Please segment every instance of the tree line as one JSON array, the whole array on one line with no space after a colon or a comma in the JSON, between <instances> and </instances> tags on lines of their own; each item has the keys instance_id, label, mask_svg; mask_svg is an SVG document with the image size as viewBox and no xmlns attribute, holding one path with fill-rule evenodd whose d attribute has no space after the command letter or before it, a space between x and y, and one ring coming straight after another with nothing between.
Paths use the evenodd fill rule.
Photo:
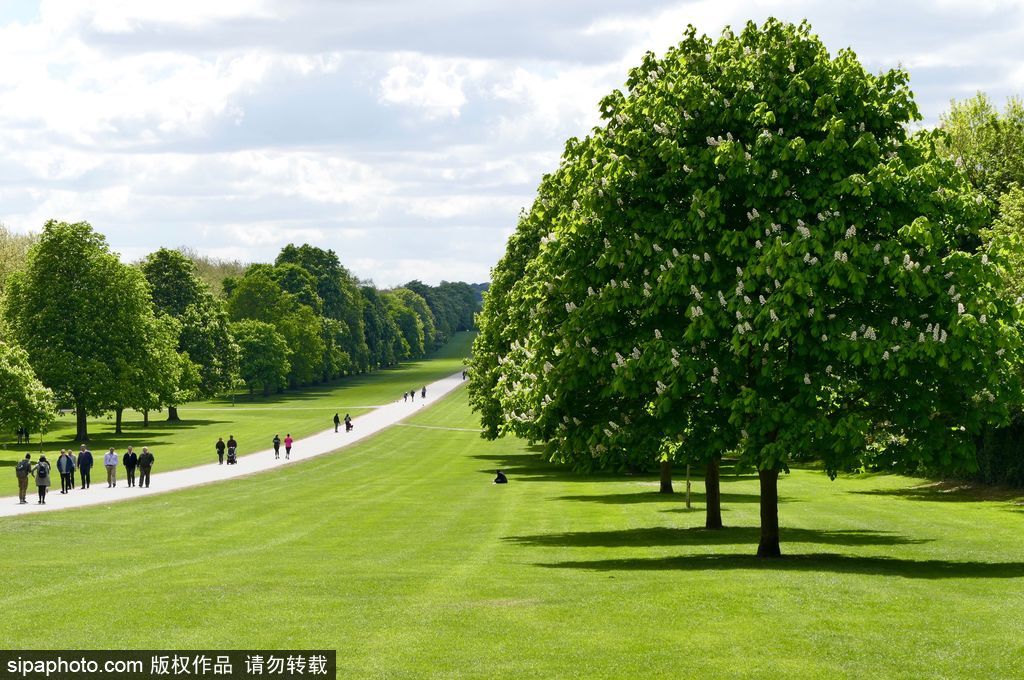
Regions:
<instances>
[{"instance_id":1,"label":"tree line","mask_svg":"<svg viewBox=\"0 0 1024 680\"><path fill-rule=\"evenodd\" d=\"M87 223L48 222L38 236L17 236L0 227L0 311L5 324L0 339L0 427L37 432L54 418L58 406L75 409L78 440L88 440L88 417L113 412L119 433L125 408L141 411L147 425L150 412L167 409L169 420L178 420L178 406L192 400L211 398L243 386L250 395L299 388L424 357L458 332L472 328L481 297L480 287L460 282L442 282L436 287L414 280L401 287L383 290L350 274L333 251L305 244L285 246L272 264L221 265L187 251L161 248L135 264L123 264L101 235Z\"/></svg>"},{"instance_id":2,"label":"tree line","mask_svg":"<svg viewBox=\"0 0 1024 680\"><path fill-rule=\"evenodd\" d=\"M693 29L661 58L648 53L625 84L600 102L602 122L588 137L568 140L558 169L545 176L492 274L471 362L470 397L489 439L510 433L544 445L549 458L583 469L662 469L663 490L671 490L672 463L705 469L707 528L722 528L718 468L724 456L759 474L762 557L779 557L778 479L793 464L817 460L830 477L861 468L953 472L978 469L978 438L988 430L999 432L1020 409L1022 362L1021 318L1022 152L1019 101L1001 117L982 99L955 107L939 129L910 131L920 117L904 70L869 74L849 49L832 56L810 27L771 20L713 40Z\"/></svg>"}]
</instances>

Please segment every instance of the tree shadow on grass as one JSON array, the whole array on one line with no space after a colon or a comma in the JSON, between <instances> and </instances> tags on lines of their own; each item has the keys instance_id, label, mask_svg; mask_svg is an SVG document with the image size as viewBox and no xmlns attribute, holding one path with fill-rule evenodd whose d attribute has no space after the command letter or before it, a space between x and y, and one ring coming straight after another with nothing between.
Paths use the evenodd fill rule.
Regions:
<instances>
[{"instance_id":1,"label":"tree shadow on grass","mask_svg":"<svg viewBox=\"0 0 1024 680\"><path fill-rule=\"evenodd\" d=\"M1024 562L996 562L924 560L869 556L857 556L828 553L814 554L791 554L780 559L764 560L751 555L715 554L658 558L643 558L537 563L533 566L554 569L574 569L605 572L614 571L707 571L738 570L765 571L800 571L892 576L914 579L973 578L1024 578Z\"/></svg>"},{"instance_id":2,"label":"tree shadow on grass","mask_svg":"<svg viewBox=\"0 0 1024 680\"><path fill-rule=\"evenodd\" d=\"M653 474L642 474L626 476L619 474L601 472L595 473L586 473L576 472L567 466L547 461L542 454L535 453L517 454L483 454L472 456L478 460L488 462L490 466L478 472L493 476L495 470L500 469L508 476L510 482L523 481L591 482L648 479L657 479Z\"/></svg>"},{"instance_id":3,"label":"tree shadow on grass","mask_svg":"<svg viewBox=\"0 0 1024 680\"><path fill-rule=\"evenodd\" d=\"M657 488L653 488L649 491L632 493L593 495L573 495L561 496L555 500L591 502L614 505L619 504L626 505L662 502L677 505L685 501L685 491L676 490L673 494L660 494ZM723 504L738 503L759 503L759 496L755 494L733 493L721 493L721 500ZM706 496L703 492L690 491L691 502L704 504L706 500ZM781 497L779 503L790 502ZM677 511L676 507L670 511Z\"/></svg>"},{"instance_id":4,"label":"tree shadow on grass","mask_svg":"<svg viewBox=\"0 0 1024 680\"><path fill-rule=\"evenodd\" d=\"M527 546L546 547L648 547L654 546L757 545L760 535L759 527L729 527L717 530L711 530L700 527L682 528L660 527L651 527L621 530L570 532L563 533L505 537L505 541ZM891 532L867 530L838 530L788 529L782 528L782 544L801 543L852 546L890 546L928 543L932 539L913 539Z\"/></svg>"},{"instance_id":5,"label":"tree shadow on grass","mask_svg":"<svg viewBox=\"0 0 1024 680\"><path fill-rule=\"evenodd\" d=\"M858 491L852 492L863 495L895 497L916 500L942 502L1012 502L1016 504L1024 503L1024 490L1004 487L998 487L953 480L932 481L914 486L894 489L881 489Z\"/></svg>"}]
</instances>

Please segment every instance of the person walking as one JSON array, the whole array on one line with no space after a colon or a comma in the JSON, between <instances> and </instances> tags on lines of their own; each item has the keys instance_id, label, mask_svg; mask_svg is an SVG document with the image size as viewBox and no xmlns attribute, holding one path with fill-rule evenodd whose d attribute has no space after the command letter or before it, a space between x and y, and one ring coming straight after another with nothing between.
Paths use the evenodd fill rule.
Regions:
<instances>
[{"instance_id":1,"label":"person walking","mask_svg":"<svg viewBox=\"0 0 1024 680\"><path fill-rule=\"evenodd\" d=\"M414 389L409 392L410 397L413 402L415 401L415 396L416 392L415 389Z\"/></svg>"},{"instance_id":2,"label":"person walking","mask_svg":"<svg viewBox=\"0 0 1024 680\"><path fill-rule=\"evenodd\" d=\"M286 454L286 459L290 459L290 453L292 446L294 440L293 439L290 434L286 434L284 441L285 448Z\"/></svg>"},{"instance_id":3,"label":"person walking","mask_svg":"<svg viewBox=\"0 0 1024 680\"><path fill-rule=\"evenodd\" d=\"M108 452L104 456L104 463L107 473L108 488L116 487L116 471L118 463L118 456L113 447L110 447Z\"/></svg>"},{"instance_id":4,"label":"person walking","mask_svg":"<svg viewBox=\"0 0 1024 680\"><path fill-rule=\"evenodd\" d=\"M38 504L45 504L45 499L47 490L50 484L50 465L45 456L45 455L40 456L39 462L34 471L39 499Z\"/></svg>"},{"instance_id":5,"label":"person walking","mask_svg":"<svg viewBox=\"0 0 1024 680\"><path fill-rule=\"evenodd\" d=\"M339 428L341 420L338 413L337 412L334 416L333 420L335 428L335 433L339 432Z\"/></svg>"},{"instance_id":6,"label":"person walking","mask_svg":"<svg viewBox=\"0 0 1024 680\"><path fill-rule=\"evenodd\" d=\"M403 402L408 402L408 392L404 392L403 395Z\"/></svg>"},{"instance_id":7,"label":"person walking","mask_svg":"<svg viewBox=\"0 0 1024 680\"><path fill-rule=\"evenodd\" d=\"M90 488L91 480L91 469L94 463L93 457L91 452L83 443L80 447L77 461L81 479L82 489Z\"/></svg>"},{"instance_id":8,"label":"person walking","mask_svg":"<svg viewBox=\"0 0 1024 680\"><path fill-rule=\"evenodd\" d=\"M344 419L346 432L350 432L353 428L352 420L351 415L347 413Z\"/></svg>"},{"instance_id":9,"label":"person walking","mask_svg":"<svg viewBox=\"0 0 1024 680\"><path fill-rule=\"evenodd\" d=\"M75 473L77 466L75 458L72 451L68 448L67 452L68 458L68 472L69 486L68 490L74 490L76 485L75 477Z\"/></svg>"},{"instance_id":10,"label":"person walking","mask_svg":"<svg viewBox=\"0 0 1024 680\"><path fill-rule=\"evenodd\" d=\"M70 485L69 472L70 457L65 449L61 449L57 462L57 467L61 482L61 495L66 494L69 490Z\"/></svg>"},{"instance_id":11,"label":"person walking","mask_svg":"<svg viewBox=\"0 0 1024 680\"><path fill-rule=\"evenodd\" d=\"M150 476L152 467L155 462L155 458L145 445L142 450L142 454L138 458L138 464L140 472L138 486L148 488L150 484Z\"/></svg>"},{"instance_id":12,"label":"person walking","mask_svg":"<svg viewBox=\"0 0 1024 680\"><path fill-rule=\"evenodd\" d=\"M32 471L31 454L26 454L24 458L18 463L15 469L19 487L19 504L27 504L26 494L27 496L28 481Z\"/></svg>"},{"instance_id":13,"label":"person walking","mask_svg":"<svg viewBox=\"0 0 1024 680\"><path fill-rule=\"evenodd\" d=\"M123 458L123 464L126 469L126 474L129 488L135 486L135 475L138 462L138 455L133 451L133 447L129 446Z\"/></svg>"},{"instance_id":14,"label":"person walking","mask_svg":"<svg viewBox=\"0 0 1024 680\"><path fill-rule=\"evenodd\" d=\"M275 459L279 459L279 453L281 444L281 440L279 434L275 434L275 435L272 441L275 457Z\"/></svg>"},{"instance_id":15,"label":"person walking","mask_svg":"<svg viewBox=\"0 0 1024 680\"><path fill-rule=\"evenodd\" d=\"M226 446L222 438L218 438L218 440L215 446L219 462L222 466L224 462L224 458L225 450Z\"/></svg>"},{"instance_id":16,"label":"person walking","mask_svg":"<svg viewBox=\"0 0 1024 680\"><path fill-rule=\"evenodd\" d=\"M422 388L421 394L421 398L424 400L425 400L426 394L426 388L424 385Z\"/></svg>"}]
</instances>

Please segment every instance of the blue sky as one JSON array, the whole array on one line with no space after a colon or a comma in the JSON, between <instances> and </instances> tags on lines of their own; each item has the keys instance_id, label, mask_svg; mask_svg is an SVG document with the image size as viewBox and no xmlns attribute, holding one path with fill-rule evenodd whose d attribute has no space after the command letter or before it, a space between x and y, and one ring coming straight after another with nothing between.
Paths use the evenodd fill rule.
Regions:
<instances>
[{"instance_id":1,"label":"blue sky","mask_svg":"<svg viewBox=\"0 0 1024 680\"><path fill-rule=\"evenodd\" d=\"M185 245L214 256L269 261L284 243L306 241L335 249L352 272L386 286L412 279L484 281L543 173L553 169L567 137L584 134L596 121L596 101L621 83L646 49L660 52L678 40L688 22L709 34L769 16L810 21L832 51L851 46L870 70L906 66L927 124L935 123L950 101L984 90L998 102L1024 91L1024 1L929 1L693 0L689 1L523 0L516 2L374 0L43 0L39 2L0 0L0 222L18 231L38 230L46 219L89 220L126 259L135 259L158 247Z\"/></svg>"}]
</instances>

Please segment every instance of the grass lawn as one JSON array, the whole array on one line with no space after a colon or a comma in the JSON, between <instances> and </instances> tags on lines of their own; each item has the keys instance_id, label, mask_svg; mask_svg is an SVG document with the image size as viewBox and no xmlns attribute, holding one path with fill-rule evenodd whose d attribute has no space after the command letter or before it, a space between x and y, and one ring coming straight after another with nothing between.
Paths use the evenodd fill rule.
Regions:
<instances>
[{"instance_id":1,"label":"grass lawn","mask_svg":"<svg viewBox=\"0 0 1024 680\"><path fill-rule=\"evenodd\" d=\"M756 561L757 483L751 477L723 476L725 531L705 532L699 493L694 511L684 509L681 495L659 496L655 477L576 476L544 462L520 441L483 442L473 431L476 424L462 389L413 419L350 448L281 470L127 503L0 519L0 630L7 648L316 648L338 649L339 677L685 678L748 677L1014 678L1024 674L1024 507L1013 497L980 499L895 476L846 477L831 483L821 472L798 470L780 480L784 560ZM509 472L510 485L489 483L497 466ZM39 582L48 584L49 601L40 607Z\"/></svg>"},{"instance_id":2,"label":"grass lawn","mask_svg":"<svg viewBox=\"0 0 1024 680\"><path fill-rule=\"evenodd\" d=\"M343 378L331 384L264 397L256 396L250 401L247 394L237 396L233 406L230 398L185 404L178 409L181 422L168 423L165 413L151 413L150 426L144 427L141 413L125 411L121 435L115 434L113 416L93 419L89 421L90 447L94 455L114 446L122 455L126 446L133 445L136 451L148 445L157 459L155 470L159 472L216 461L214 445L218 437L236 436L241 455L269 448L274 434L291 433L296 440L331 427L334 414L349 412L354 418L369 407L400 400L402 393L461 371L463 358L468 354L473 333L459 333L446 345L426 359L371 373ZM77 449L74 415L66 415L58 419L43 436L43 450L53 462L61 448ZM29 451L36 459L40 450L38 433L34 435L31 447L19 446L13 433L1 433L0 438L0 470L13 465Z\"/></svg>"}]
</instances>

